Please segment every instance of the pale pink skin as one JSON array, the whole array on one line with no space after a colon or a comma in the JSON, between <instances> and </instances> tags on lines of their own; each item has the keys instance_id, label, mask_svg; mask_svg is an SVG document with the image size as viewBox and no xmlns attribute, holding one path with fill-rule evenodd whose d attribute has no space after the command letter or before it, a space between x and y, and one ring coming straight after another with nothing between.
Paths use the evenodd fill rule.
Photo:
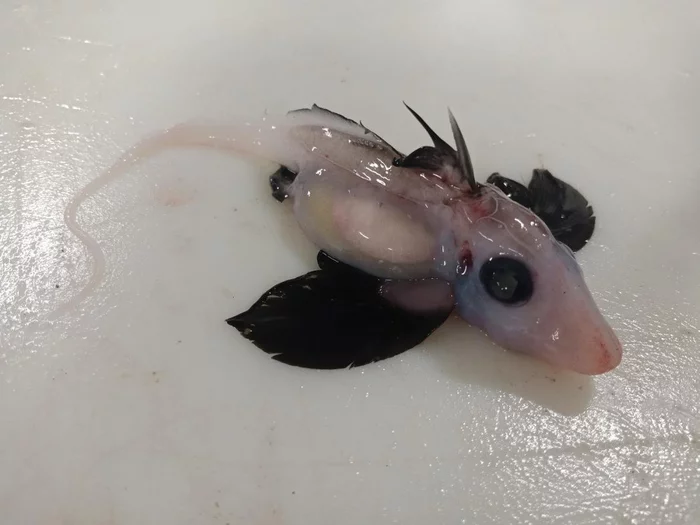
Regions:
<instances>
[{"instance_id":1,"label":"pale pink skin","mask_svg":"<svg viewBox=\"0 0 700 525\"><path fill-rule=\"evenodd\" d=\"M564 369L591 375L610 371L620 363L622 350L619 340L595 304L572 252L555 240L546 226L533 213L512 201L494 187L486 185L475 198L460 181L460 174L449 167L436 172L392 166L397 153L377 136L356 125L326 113L315 111L262 119L258 124L220 125L209 123L186 123L141 142L78 196L65 213L68 226L90 246L91 238L75 223L75 211L81 202L135 163L164 148L193 146L227 150L283 165L298 174L289 191L295 216L304 233L321 249L346 263L373 275L394 280L386 285L383 294L406 309L418 311L453 305L464 320L484 331L495 342L508 350L524 353ZM522 306L506 306L489 297L479 281L478 271L485 260L500 253L520 258L530 267L536 287L532 298ZM102 271L100 254L95 253L95 275Z\"/></svg>"}]
</instances>

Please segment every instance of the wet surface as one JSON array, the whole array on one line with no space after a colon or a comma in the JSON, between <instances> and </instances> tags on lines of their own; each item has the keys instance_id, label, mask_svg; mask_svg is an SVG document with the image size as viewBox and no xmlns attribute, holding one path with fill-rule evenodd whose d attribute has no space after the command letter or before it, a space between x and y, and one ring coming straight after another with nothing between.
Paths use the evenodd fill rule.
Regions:
<instances>
[{"instance_id":1,"label":"wet surface","mask_svg":"<svg viewBox=\"0 0 700 525\"><path fill-rule=\"evenodd\" d=\"M698 33L699 8L687 3L595 2L573 7L553 2L402 4L401 13L383 4L306 2L293 6L262 2L247 6L209 1L168 6L152 2L12 2L0 7L0 417L0 503L6 523L602 523L698 523L700 516L700 214L695 207L700 193ZM561 372L530 359L504 352L461 322L452 319L420 347L389 361L347 371L309 371L275 362L224 324L230 314L244 309L270 286L315 268L316 251L295 227L288 209L269 196L269 169L211 151L169 151L136 168L82 204L75 218L102 246L106 268L97 290L72 309L52 315L86 285L93 264L87 249L66 227L63 212L72 197L130 146L153 131L192 118L280 112L317 103L361 121L405 151L426 140L403 109L404 99L430 122L446 122L446 105L459 116L479 181L496 172L525 184L534 168L544 167L575 186L593 205L598 221L593 239L578 255L593 293L626 347L620 367L594 379ZM447 125L435 131L449 137Z\"/></svg>"}]
</instances>

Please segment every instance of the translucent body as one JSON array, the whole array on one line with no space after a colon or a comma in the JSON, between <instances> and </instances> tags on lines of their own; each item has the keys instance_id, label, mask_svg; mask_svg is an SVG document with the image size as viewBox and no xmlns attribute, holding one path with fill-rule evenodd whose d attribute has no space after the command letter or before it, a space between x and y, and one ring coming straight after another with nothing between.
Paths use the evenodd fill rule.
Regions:
<instances>
[{"instance_id":1,"label":"translucent body","mask_svg":"<svg viewBox=\"0 0 700 525\"><path fill-rule=\"evenodd\" d=\"M437 174L421 173L391 165L397 154L387 147L343 132L326 128L304 127L293 131L292 135L303 144L307 154L289 191L297 220L308 237L320 248L341 260L376 276L388 278L423 278L436 276L435 264L443 249L452 211L444 202L461 195L464 191L447 185Z\"/></svg>"},{"instance_id":2,"label":"translucent body","mask_svg":"<svg viewBox=\"0 0 700 525\"><path fill-rule=\"evenodd\" d=\"M399 280L419 280L392 287L390 297L398 304L417 311L433 308L447 300L466 321L485 331L495 342L510 350L527 353L558 366L587 374L603 373L617 366L621 358L621 345L594 302L572 253L554 238L549 230L532 212L512 201L496 188L485 184L476 192L463 182L453 163L428 168L398 166L392 162L402 154L367 128L315 106L312 110L297 111L276 119L264 118L258 124L220 125L205 123L184 123L134 146L109 170L83 190L66 209L66 223L92 250L95 263L94 275L82 296L98 283L105 263L98 246L74 221L78 204L137 162L167 147L203 147L227 150L280 164L298 175L287 189L299 226L318 247L338 259L375 276ZM505 305L491 298L480 282L479 271L484 262L499 254L522 260L533 274L535 293L525 304ZM439 286L429 286L430 280L439 280Z\"/></svg>"}]
</instances>

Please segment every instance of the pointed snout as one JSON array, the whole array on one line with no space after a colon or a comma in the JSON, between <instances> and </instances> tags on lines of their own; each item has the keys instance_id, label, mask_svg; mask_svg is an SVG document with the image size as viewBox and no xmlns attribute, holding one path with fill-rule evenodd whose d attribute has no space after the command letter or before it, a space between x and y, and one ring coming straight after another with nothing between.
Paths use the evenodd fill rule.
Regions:
<instances>
[{"instance_id":1,"label":"pointed snout","mask_svg":"<svg viewBox=\"0 0 700 525\"><path fill-rule=\"evenodd\" d=\"M528 354L557 368L567 370L586 375L600 375L615 369L621 362L623 350L619 339L595 304L585 288L572 287L568 289L568 293L559 295L568 299L548 304L548 308L543 312L521 332L516 331L500 332L500 336L507 335L503 342L505 347Z\"/></svg>"},{"instance_id":2,"label":"pointed snout","mask_svg":"<svg viewBox=\"0 0 700 525\"><path fill-rule=\"evenodd\" d=\"M568 289L568 300L559 302L556 307L549 310L549 314L541 325L541 336L545 341L541 348L541 357L555 366L586 375L599 375L613 370L620 364L622 357L622 346L617 336L585 287L575 286Z\"/></svg>"},{"instance_id":3,"label":"pointed snout","mask_svg":"<svg viewBox=\"0 0 700 525\"><path fill-rule=\"evenodd\" d=\"M548 352L547 359L553 365L585 375L599 375L613 370L620 364L622 357L622 345L613 330L602 319L592 324L585 323L578 326L576 330L570 333L566 340L554 341L555 352ZM557 335L555 330L552 336L555 340Z\"/></svg>"}]
</instances>

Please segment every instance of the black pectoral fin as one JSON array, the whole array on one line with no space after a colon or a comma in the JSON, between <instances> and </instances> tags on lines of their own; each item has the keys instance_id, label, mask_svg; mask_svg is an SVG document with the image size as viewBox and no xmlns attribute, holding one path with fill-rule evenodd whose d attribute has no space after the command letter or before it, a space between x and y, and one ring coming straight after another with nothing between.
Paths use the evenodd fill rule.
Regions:
<instances>
[{"instance_id":1,"label":"black pectoral fin","mask_svg":"<svg viewBox=\"0 0 700 525\"><path fill-rule=\"evenodd\" d=\"M492 184L504 192L507 197L521 205L531 210L532 204L530 192L528 188L514 180L504 177L498 173L494 173L487 178L487 183Z\"/></svg>"},{"instance_id":2,"label":"black pectoral fin","mask_svg":"<svg viewBox=\"0 0 700 525\"><path fill-rule=\"evenodd\" d=\"M531 180L528 186L532 201L532 211L540 217L548 226L557 240L567 245L574 252L578 251L583 248L593 235L596 221L593 210L586 198L572 186L552 175L547 169L535 169Z\"/></svg>"},{"instance_id":3,"label":"black pectoral fin","mask_svg":"<svg viewBox=\"0 0 700 525\"><path fill-rule=\"evenodd\" d=\"M418 314L402 310L380 296L379 290L382 280L363 273L321 253L318 258L321 269L281 283L270 289L248 310L227 320L228 324L237 329L245 338L280 362L299 367L319 369L335 369L359 366L389 358L411 349L422 342L449 317L450 311L433 312Z\"/></svg>"},{"instance_id":4,"label":"black pectoral fin","mask_svg":"<svg viewBox=\"0 0 700 525\"><path fill-rule=\"evenodd\" d=\"M554 176L546 169L535 169L528 188L518 182L495 173L487 178L487 183L493 184L504 192L510 199L531 210L547 225L556 239L566 245L574 252L581 250L591 238L595 228L596 220L592 208L582 194L570 185Z\"/></svg>"}]
</instances>

